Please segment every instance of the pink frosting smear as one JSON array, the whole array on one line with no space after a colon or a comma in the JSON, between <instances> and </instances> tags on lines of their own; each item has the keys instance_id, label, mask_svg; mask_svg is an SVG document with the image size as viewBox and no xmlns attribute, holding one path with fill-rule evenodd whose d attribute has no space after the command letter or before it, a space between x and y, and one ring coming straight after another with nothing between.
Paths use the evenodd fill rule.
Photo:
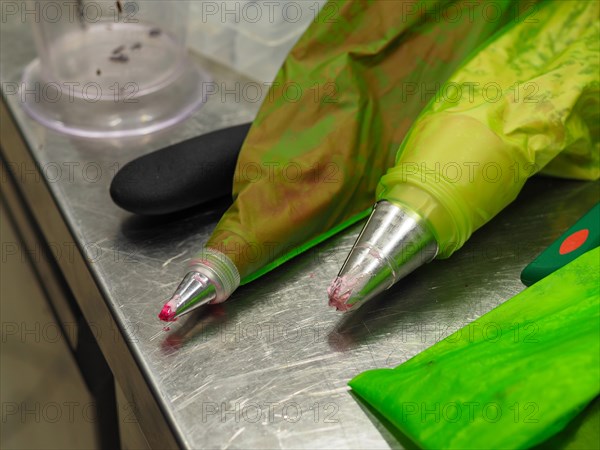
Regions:
<instances>
[{"instance_id":1,"label":"pink frosting smear","mask_svg":"<svg viewBox=\"0 0 600 450\"><path fill-rule=\"evenodd\" d=\"M168 322L172 322L176 320L175 316L176 314L175 309L174 311L168 301L163 307L158 316L161 321Z\"/></svg>"},{"instance_id":2,"label":"pink frosting smear","mask_svg":"<svg viewBox=\"0 0 600 450\"><path fill-rule=\"evenodd\" d=\"M329 305L336 308L339 311L345 311L349 310L353 306L346 303L352 292L352 286L349 286L348 280L345 279L345 277L337 277L332 283L329 287L327 291L329 296Z\"/></svg>"}]
</instances>

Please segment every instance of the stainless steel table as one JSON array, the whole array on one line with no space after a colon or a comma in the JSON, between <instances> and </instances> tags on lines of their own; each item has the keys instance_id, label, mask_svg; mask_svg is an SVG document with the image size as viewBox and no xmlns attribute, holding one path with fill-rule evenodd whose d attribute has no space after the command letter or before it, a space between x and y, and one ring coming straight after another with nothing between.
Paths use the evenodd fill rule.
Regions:
<instances>
[{"instance_id":1,"label":"stainless steel table","mask_svg":"<svg viewBox=\"0 0 600 450\"><path fill-rule=\"evenodd\" d=\"M347 381L364 370L398 365L523 290L518 276L523 267L599 200L599 184L542 178L531 180L519 198L468 242L451 260L431 263L359 311L342 315L327 307L326 288L340 267L360 228L354 227L239 290L225 304L194 315L165 331L155 315L182 276L182 267L204 241L227 206L226 200L173 216L155 219L135 217L113 205L107 191L115 171L132 158L199 134L252 119L260 104L216 95L186 123L160 134L139 139L86 141L54 134L23 115L18 95L8 94L7 83L18 82L23 68L35 55L32 39L25 25L10 22L1 24L1 75L3 94L1 109L2 159L17 188L6 196L8 206L41 230L42 238L51 249L56 263L94 335L116 381L121 438L125 447L184 448L377 448L402 447L402 442L348 391ZM200 60L223 86L249 82L226 69ZM55 307L67 322L70 314L57 298ZM50 290L54 281L46 277Z\"/></svg>"}]
</instances>

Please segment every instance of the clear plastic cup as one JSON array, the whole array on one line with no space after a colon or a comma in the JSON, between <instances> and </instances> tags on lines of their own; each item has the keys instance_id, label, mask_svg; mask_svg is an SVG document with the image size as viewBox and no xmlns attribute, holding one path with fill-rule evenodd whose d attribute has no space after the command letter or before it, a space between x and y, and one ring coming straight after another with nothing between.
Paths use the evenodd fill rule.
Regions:
<instances>
[{"instance_id":1,"label":"clear plastic cup","mask_svg":"<svg viewBox=\"0 0 600 450\"><path fill-rule=\"evenodd\" d=\"M189 2L173 0L103 1L74 0L39 0L28 2L26 19L31 23L39 57L26 68L22 85L26 92L39 92L39 96L21 95L27 112L46 126L62 132L89 137L116 137L146 134L176 123L187 117L204 102L202 83L208 81L208 77L191 62L185 44Z\"/></svg>"}]
</instances>

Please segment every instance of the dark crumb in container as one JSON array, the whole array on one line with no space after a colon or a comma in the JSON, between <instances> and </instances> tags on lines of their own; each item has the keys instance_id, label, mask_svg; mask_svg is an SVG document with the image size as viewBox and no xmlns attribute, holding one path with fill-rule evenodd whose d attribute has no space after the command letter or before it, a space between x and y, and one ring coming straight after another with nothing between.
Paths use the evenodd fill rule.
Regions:
<instances>
[{"instance_id":1,"label":"dark crumb in container","mask_svg":"<svg viewBox=\"0 0 600 450\"><path fill-rule=\"evenodd\" d=\"M96 70L96 75L99 76L101 75L101 70L99 69Z\"/></svg>"},{"instance_id":2,"label":"dark crumb in container","mask_svg":"<svg viewBox=\"0 0 600 450\"><path fill-rule=\"evenodd\" d=\"M129 61L129 57L127 55L123 54L119 54L117 55L111 56L109 59L114 62L117 62L124 63L128 61Z\"/></svg>"},{"instance_id":3,"label":"dark crumb in container","mask_svg":"<svg viewBox=\"0 0 600 450\"><path fill-rule=\"evenodd\" d=\"M125 48L125 46L124 45L120 45L112 51L112 54L115 55L121 53Z\"/></svg>"},{"instance_id":4,"label":"dark crumb in container","mask_svg":"<svg viewBox=\"0 0 600 450\"><path fill-rule=\"evenodd\" d=\"M130 48L132 50L136 50L141 49L142 45L140 42L137 42L133 44Z\"/></svg>"},{"instance_id":5,"label":"dark crumb in container","mask_svg":"<svg viewBox=\"0 0 600 450\"><path fill-rule=\"evenodd\" d=\"M162 32L160 28L153 28L149 30L149 36L152 37L156 37L160 35L161 35Z\"/></svg>"}]
</instances>

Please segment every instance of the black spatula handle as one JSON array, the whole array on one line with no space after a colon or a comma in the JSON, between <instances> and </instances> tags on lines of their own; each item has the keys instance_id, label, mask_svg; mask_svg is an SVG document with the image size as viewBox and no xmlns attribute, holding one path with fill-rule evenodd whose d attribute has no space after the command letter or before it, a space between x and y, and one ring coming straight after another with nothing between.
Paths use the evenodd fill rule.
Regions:
<instances>
[{"instance_id":1,"label":"black spatula handle","mask_svg":"<svg viewBox=\"0 0 600 450\"><path fill-rule=\"evenodd\" d=\"M184 141L143 156L128 163L119 170L112 181L110 192L113 201L119 206L131 212L144 215L157 215L175 212L231 194L234 172L239 152L251 125L247 123L213 132Z\"/></svg>"}]
</instances>

